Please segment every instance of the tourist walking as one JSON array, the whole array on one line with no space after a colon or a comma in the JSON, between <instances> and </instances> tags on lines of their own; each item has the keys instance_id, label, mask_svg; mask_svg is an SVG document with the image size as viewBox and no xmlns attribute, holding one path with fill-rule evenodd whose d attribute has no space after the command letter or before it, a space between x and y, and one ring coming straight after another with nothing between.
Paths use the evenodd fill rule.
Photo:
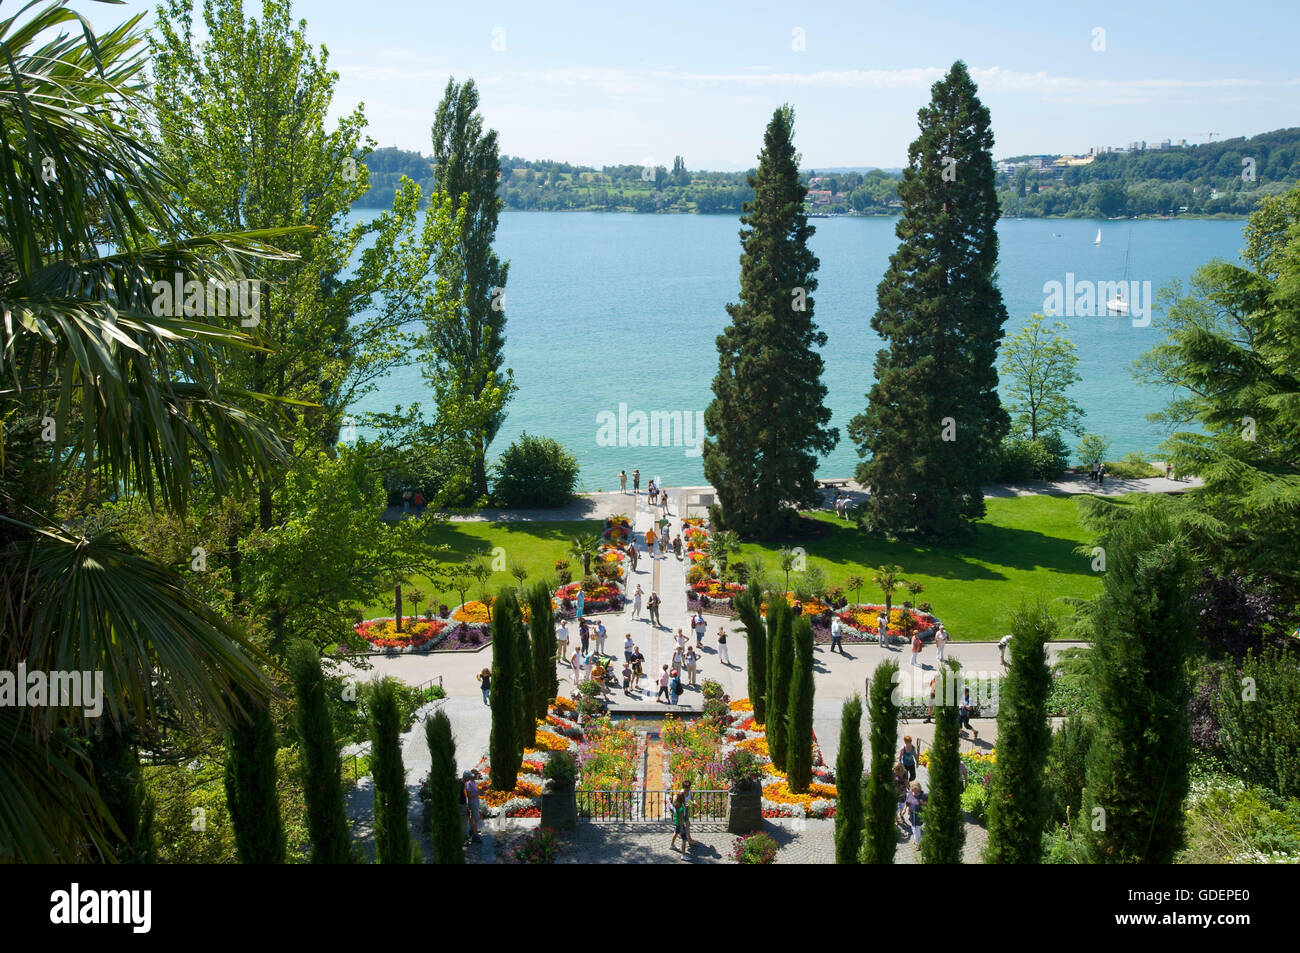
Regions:
<instances>
[{"instance_id":1,"label":"tourist walking","mask_svg":"<svg viewBox=\"0 0 1300 953\"><path fill-rule=\"evenodd\" d=\"M920 654L923 648L923 644L919 633L915 633L912 638L911 651L911 665L915 667L919 665Z\"/></svg>"},{"instance_id":2,"label":"tourist walking","mask_svg":"<svg viewBox=\"0 0 1300 953\"><path fill-rule=\"evenodd\" d=\"M605 655L605 643L607 635L607 630L603 623L603 620L598 620L595 632L596 650L600 655Z\"/></svg>"},{"instance_id":3,"label":"tourist walking","mask_svg":"<svg viewBox=\"0 0 1300 953\"><path fill-rule=\"evenodd\" d=\"M1095 483L1097 482L1098 466L1098 462L1093 461L1090 466L1089 477L1090 481Z\"/></svg>"},{"instance_id":4,"label":"tourist walking","mask_svg":"<svg viewBox=\"0 0 1300 953\"><path fill-rule=\"evenodd\" d=\"M635 646L631 635L629 632L625 638L623 650L626 662L630 663L632 659L632 655L635 649Z\"/></svg>"},{"instance_id":5,"label":"tourist walking","mask_svg":"<svg viewBox=\"0 0 1300 953\"><path fill-rule=\"evenodd\" d=\"M687 650L685 661L689 684L692 686L696 685L698 658L693 647Z\"/></svg>"},{"instance_id":6,"label":"tourist walking","mask_svg":"<svg viewBox=\"0 0 1300 953\"><path fill-rule=\"evenodd\" d=\"M729 668L731 667L728 654L726 630L720 626L717 633L718 650L722 663Z\"/></svg>"},{"instance_id":7,"label":"tourist walking","mask_svg":"<svg viewBox=\"0 0 1300 953\"><path fill-rule=\"evenodd\" d=\"M644 676L644 655L640 652L639 647L634 647L632 657L633 675L637 690L640 691L639 683Z\"/></svg>"},{"instance_id":8,"label":"tourist walking","mask_svg":"<svg viewBox=\"0 0 1300 953\"><path fill-rule=\"evenodd\" d=\"M916 777L917 759L917 753L910 735L904 735L904 743L899 753L899 762L903 765L907 772L909 782L915 781Z\"/></svg>"},{"instance_id":9,"label":"tourist walking","mask_svg":"<svg viewBox=\"0 0 1300 953\"><path fill-rule=\"evenodd\" d=\"M620 493L624 494L626 493L627 479L627 473L621 469L619 474L620 488Z\"/></svg>"},{"instance_id":10,"label":"tourist walking","mask_svg":"<svg viewBox=\"0 0 1300 953\"><path fill-rule=\"evenodd\" d=\"M675 794L671 802L674 825L674 834L670 844L670 850L676 850L676 842L679 836L682 840L681 856L685 860L688 848L694 846L690 833L691 790L692 781L688 778L683 784L683 788Z\"/></svg>"},{"instance_id":11,"label":"tourist walking","mask_svg":"<svg viewBox=\"0 0 1300 953\"><path fill-rule=\"evenodd\" d=\"M683 688L680 676L680 670L674 669L671 674L670 683L670 704L674 706L678 705L680 697L683 693Z\"/></svg>"},{"instance_id":12,"label":"tourist walking","mask_svg":"<svg viewBox=\"0 0 1300 953\"><path fill-rule=\"evenodd\" d=\"M581 650L584 656L589 653L589 647L590 633L586 619L579 619L579 635Z\"/></svg>"},{"instance_id":13,"label":"tourist walking","mask_svg":"<svg viewBox=\"0 0 1300 953\"><path fill-rule=\"evenodd\" d=\"M702 641L707 629L707 624L700 610L697 610L692 622L692 627L694 631L697 647L702 649Z\"/></svg>"},{"instance_id":14,"label":"tourist walking","mask_svg":"<svg viewBox=\"0 0 1300 953\"><path fill-rule=\"evenodd\" d=\"M1104 486L1104 481L1106 469L1105 464L1101 463L1098 468L1097 477L1098 486Z\"/></svg>"},{"instance_id":15,"label":"tourist walking","mask_svg":"<svg viewBox=\"0 0 1300 953\"><path fill-rule=\"evenodd\" d=\"M1003 667L1007 667L1008 663L1006 657L1006 651L1013 636L1009 634L1001 638L998 643L1000 657L1000 661Z\"/></svg>"},{"instance_id":16,"label":"tourist walking","mask_svg":"<svg viewBox=\"0 0 1300 953\"><path fill-rule=\"evenodd\" d=\"M929 704L924 723L931 723L933 717L936 694L936 682L937 676L932 676L929 686Z\"/></svg>"},{"instance_id":17,"label":"tourist walking","mask_svg":"<svg viewBox=\"0 0 1300 953\"><path fill-rule=\"evenodd\" d=\"M645 532L645 540L648 552L653 562L655 555L655 548L656 536L653 527Z\"/></svg>"},{"instance_id":18,"label":"tourist walking","mask_svg":"<svg viewBox=\"0 0 1300 953\"><path fill-rule=\"evenodd\" d=\"M480 818L481 809L479 791L476 781L477 772L468 769L462 775L462 800L466 807L468 826L468 832L466 844L482 842L479 834Z\"/></svg>"},{"instance_id":19,"label":"tourist walking","mask_svg":"<svg viewBox=\"0 0 1300 953\"><path fill-rule=\"evenodd\" d=\"M687 638L683 633L682 629L679 627L674 638L678 651L684 653L685 647L686 649Z\"/></svg>"},{"instance_id":20,"label":"tourist walking","mask_svg":"<svg viewBox=\"0 0 1300 953\"><path fill-rule=\"evenodd\" d=\"M669 667L666 663L663 667L658 679L658 690L656 696L656 703L662 697L666 701L669 696L669 684L670 680Z\"/></svg>"},{"instance_id":21,"label":"tourist walking","mask_svg":"<svg viewBox=\"0 0 1300 953\"><path fill-rule=\"evenodd\" d=\"M638 495L640 483L640 473L639 469L634 469L632 476L634 491L634 496Z\"/></svg>"},{"instance_id":22,"label":"tourist walking","mask_svg":"<svg viewBox=\"0 0 1300 953\"><path fill-rule=\"evenodd\" d=\"M949 637L943 625L938 625L935 635L935 643L937 655L937 663L941 667L945 660L945 653L946 647L949 641Z\"/></svg>"},{"instance_id":23,"label":"tourist walking","mask_svg":"<svg viewBox=\"0 0 1300 953\"><path fill-rule=\"evenodd\" d=\"M667 490L660 486L659 491L662 513L666 516L671 515L669 511L669 499Z\"/></svg>"},{"instance_id":24,"label":"tourist walking","mask_svg":"<svg viewBox=\"0 0 1300 953\"><path fill-rule=\"evenodd\" d=\"M959 734L961 729L968 729L972 731L974 740L978 740L978 731L971 726L972 707L969 695L969 688L965 688L959 707Z\"/></svg>"},{"instance_id":25,"label":"tourist walking","mask_svg":"<svg viewBox=\"0 0 1300 953\"><path fill-rule=\"evenodd\" d=\"M490 705L490 696L491 674L490 669L484 668L477 677L480 684L484 705Z\"/></svg>"},{"instance_id":26,"label":"tourist walking","mask_svg":"<svg viewBox=\"0 0 1300 953\"><path fill-rule=\"evenodd\" d=\"M557 631L557 661L562 662L567 661L568 655L569 631L567 627L567 621L562 620Z\"/></svg>"},{"instance_id":27,"label":"tourist walking","mask_svg":"<svg viewBox=\"0 0 1300 953\"><path fill-rule=\"evenodd\" d=\"M660 598L656 592L652 591L648 601L647 606L652 624L657 628L662 626L659 615L659 610L661 603Z\"/></svg>"},{"instance_id":28,"label":"tourist walking","mask_svg":"<svg viewBox=\"0 0 1300 953\"><path fill-rule=\"evenodd\" d=\"M657 496L658 492L656 484L654 480L651 480L648 485L648 502L650 507L654 507L657 502Z\"/></svg>"},{"instance_id":29,"label":"tourist walking","mask_svg":"<svg viewBox=\"0 0 1300 953\"><path fill-rule=\"evenodd\" d=\"M633 606L633 618L639 618L641 610L641 605L643 593L642 587L638 584L634 593Z\"/></svg>"},{"instance_id":30,"label":"tourist walking","mask_svg":"<svg viewBox=\"0 0 1300 953\"><path fill-rule=\"evenodd\" d=\"M682 557L682 541L680 533L673 538L672 547L673 551L677 560L680 561Z\"/></svg>"},{"instance_id":31,"label":"tourist walking","mask_svg":"<svg viewBox=\"0 0 1300 953\"><path fill-rule=\"evenodd\" d=\"M583 666L581 653L575 647L569 659L572 672L574 691L576 692L579 686L582 682L582 668Z\"/></svg>"},{"instance_id":32,"label":"tourist walking","mask_svg":"<svg viewBox=\"0 0 1300 953\"><path fill-rule=\"evenodd\" d=\"M684 663L684 656L680 645L674 649L671 661L671 664L674 669L679 669Z\"/></svg>"},{"instance_id":33,"label":"tourist walking","mask_svg":"<svg viewBox=\"0 0 1300 953\"><path fill-rule=\"evenodd\" d=\"M883 611L878 614L877 620L878 640L881 646L885 647L889 645L888 626L888 617Z\"/></svg>"},{"instance_id":34,"label":"tourist walking","mask_svg":"<svg viewBox=\"0 0 1300 953\"><path fill-rule=\"evenodd\" d=\"M910 784L907 771L904 765L896 762L892 770L897 804L897 811L898 823L906 824L905 803Z\"/></svg>"},{"instance_id":35,"label":"tourist walking","mask_svg":"<svg viewBox=\"0 0 1300 953\"><path fill-rule=\"evenodd\" d=\"M632 668L630 662L625 662L622 672L622 684L623 692L625 696L631 697Z\"/></svg>"},{"instance_id":36,"label":"tourist walking","mask_svg":"<svg viewBox=\"0 0 1300 953\"><path fill-rule=\"evenodd\" d=\"M911 827L914 844L914 850L919 850L922 834L922 807L928 801L928 796L924 794L919 782L912 781L906 803L909 822Z\"/></svg>"},{"instance_id":37,"label":"tourist walking","mask_svg":"<svg viewBox=\"0 0 1300 953\"><path fill-rule=\"evenodd\" d=\"M841 622L838 616L833 616L831 624L831 643L830 652L834 652L838 650L840 654L844 654L842 646L842 629Z\"/></svg>"},{"instance_id":38,"label":"tourist walking","mask_svg":"<svg viewBox=\"0 0 1300 953\"><path fill-rule=\"evenodd\" d=\"M410 512L413 495L412 491L408 489L402 493L403 513L405 514Z\"/></svg>"},{"instance_id":39,"label":"tourist walking","mask_svg":"<svg viewBox=\"0 0 1300 953\"><path fill-rule=\"evenodd\" d=\"M634 540L630 542L626 551L629 559L631 569L632 573L637 571L638 555Z\"/></svg>"}]
</instances>

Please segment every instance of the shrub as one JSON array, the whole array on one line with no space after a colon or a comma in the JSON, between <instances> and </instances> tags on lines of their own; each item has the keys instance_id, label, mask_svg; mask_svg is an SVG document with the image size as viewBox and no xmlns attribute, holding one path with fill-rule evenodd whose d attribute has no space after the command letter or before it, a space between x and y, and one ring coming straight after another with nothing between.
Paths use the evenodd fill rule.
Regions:
<instances>
[{"instance_id":1,"label":"shrub","mask_svg":"<svg viewBox=\"0 0 1300 953\"><path fill-rule=\"evenodd\" d=\"M734 862L742 864L772 864L775 860L778 846L775 840L769 835L763 832L755 832L750 834L737 838L730 855Z\"/></svg>"},{"instance_id":2,"label":"shrub","mask_svg":"<svg viewBox=\"0 0 1300 953\"><path fill-rule=\"evenodd\" d=\"M1077 816L1082 804L1082 795L1085 782L1087 752L1094 742L1095 733L1091 723L1078 715L1070 717L1053 736L1044 777L1044 784L1050 800L1052 820L1058 824L1065 823L1068 817Z\"/></svg>"},{"instance_id":3,"label":"shrub","mask_svg":"<svg viewBox=\"0 0 1300 953\"><path fill-rule=\"evenodd\" d=\"M988 791L983 784L970 784L961 795L961 803L963 810L969 814L975 822L982 824L986 822L987 814Z\"/></svg>"},{"instance_id":4,"label":"shrub","mask_svg":"<svg viewBox=\"0 0 1300 953\"><path fill-rule=\"evenodd\" d=\"M604 709L600 698L585 694L581 694L576 701L576 710L578 714L584 717L591 717L600 713ZM596 684L594 681L584 684Z\"/></svg>"},{"instance_id":5,"label":"shrub","mask_svg":"<svg viewBox=\"0 0 1300 953\"><path fill-rule=\"evenodd\" d=\"M581 696L587 698L597 698L603 694L601 686L595 679L588 679L580 685L578 691Z\"/></svg>"},{"instance_id":6,"label":"shrub","mask_svg":"<svg viewBox=\"0 0 1300 953\"><path fill-rule=\"evenodd\" d=\"M1130 452L1120 461L1105 461L1106 475L1124 479L1137 479L1163 476L1164 474L1151 465L1140 453Z\"/></svg>"},{"instance_id":7,"label":"shrub","mask_svg":"<svg viewBox=\"0 0 1300 953\"><path fill-rule=\"evenodd\" d=\"M702 706L702 716L704 720L713 722L717 724L724 724L730 713L728 704L720 699L707 699Z\"/></svg>"},{"instance_id":8,"label":"shrub","mask_svg":"<svg viewBox=\"0 0 1300 953\"><path fill-rule=\"evenodd\" d=\"M1250 651L1239 671L1224 670L1217 695L1212 704L1214 714L1220 726L1219 738L1226 758L1240 776L1255 784L1265 786L1284 796L1300 797L1300 662L1295 655L1270 647L1258 653Z\"/></svg>"},{"instance_id":9,"label":"shrub","mask_svg":"<svg viewBox=\"0 0 1300 953\"><path fill-rule=\"evenodd\" d=\"M494 466L493 500L497 505L509 507L561 507L573 499L579 471L579 465L576 457L551 438L531 436L524 433L508 447Z\"/></svg>"},{"instance_id":10,"label":"shrub","mask_svg":"<svg viewBox=\"0 0 1300 953\"><path fill-rule=\"evenodd\" d=\"M725 691L720 683L715 680L709 679L704 679L701 684L701 692L704 699L709 700L725 697Z\"/></svg>"},{"instance_id":11,"label":"shrub","mask_svg":"<svg viewBox=\"0 0 1300 953\"><path fill-rule=\"evenodd\" d=\"M543 769L543 777L547 780L551 781L554 787L561 788L572 787L577 775L577 765L572 753L568 751L554 751L548 758Z\"/></svg>"},{"instance_id":12,"label":"shrub","mask_svg":"<svg viewBox=\"0 0 1300 953\"><path fill-rule=\"evenodd\" d=\"M555 831L548 828L539 828L526 835L511 851L511 862L519 864L550 864L555 862L559 852L558 840Z\"/></svg>"}]
</instances>

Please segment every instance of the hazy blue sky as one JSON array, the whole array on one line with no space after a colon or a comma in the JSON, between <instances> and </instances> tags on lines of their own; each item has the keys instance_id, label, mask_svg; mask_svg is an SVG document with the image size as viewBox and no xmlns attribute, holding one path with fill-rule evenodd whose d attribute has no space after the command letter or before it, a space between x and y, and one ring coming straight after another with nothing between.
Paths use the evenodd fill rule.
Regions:
<instances>
[{"instance_id":1,"label":"hazy blue sky","mask_svg":"<svg viewBox=\"0 0 1300 953\"><path fill-rule=\"evenodd\" d=\"M771 110L784 101L796 108L796 139L807 167L854 165L901 166L930 86L958 57L967 62L993 115L997 157L1033 152L1081 152L1100 144L1123 145L1134 139L1204 142L1211 131L1227 138L1300 124L1300 5L1291 0L1240 3L1180 2L944 2L913 0L803 4L760 2L445 3L438 0L297 0L295 14L307 20L311 42L325 45L340 76L334 105L341 111L363 101L375 141L428 152L430 116L449 75L475 78L481 88L483 114L508 154L592 164L670 162L679 153L691 168L736 169L752 166ZM120 8L78 3L98 27L155 4L132 0Z\"/></svg>"}]
</instances>

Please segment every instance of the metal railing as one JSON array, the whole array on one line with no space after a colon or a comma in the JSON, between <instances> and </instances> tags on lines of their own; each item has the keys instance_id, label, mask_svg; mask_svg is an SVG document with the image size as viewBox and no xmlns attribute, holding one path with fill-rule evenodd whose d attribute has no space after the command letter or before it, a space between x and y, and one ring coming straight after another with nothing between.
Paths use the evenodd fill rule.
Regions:
<instances>
[{"instance_id":1,"label":"metal railing","mask_svg":"<svg viewBox=\"0 0 1300 953\"><path fill-rule=\"evenodd\" d=\"M619 791L579 789L575 792L579 819L591 822L644 822L667 823L672 820L672 801L675 791ZM702 821L721 821L726 818L728 807L728 792L724 790L696 790L691 793L690 819Z\"/></svg>"}]
</instances>

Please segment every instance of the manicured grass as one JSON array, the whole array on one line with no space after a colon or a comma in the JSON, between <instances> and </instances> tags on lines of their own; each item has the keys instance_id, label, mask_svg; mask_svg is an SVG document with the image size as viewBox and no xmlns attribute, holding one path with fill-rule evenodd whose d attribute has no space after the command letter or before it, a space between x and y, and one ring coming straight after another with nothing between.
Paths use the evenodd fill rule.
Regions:
<instances>
[{"instance_id":1,"label":"manicured grass","mask_svg":"<svg viewBox=\"0 0 1300 953\"><path fill-rule=\"evenodd\" d=\"M439 524L430 533L429 542L436 545L444 544L450 547L444 558L448 563L479 555L492 565L494 547L504 548L505 570L497 571L487 580L485 591L493 595L503 585L515 586L516 582L508 570L512 563L519 562L529 571L525 586L542 577L555 578L554 562L565 557L574 535L599 535L604 525L601 520L578 520L572 521L502 523L474 522L458 522ZM427 607L430 596L450 607L460 600L456 592L444 592L426 576L417 576L410 581L410 586L421 589L427 597L421 608ZM391 591L364 609L366 619L395 613ZM473 582L467 599L478 599L482 593L478 584ZM409 604L404 604L403 613L411 612ZM575 558L572 564L581 570Z\"/></svg>"},{"instance_id":2,"label":"manicured grass","mask_svg":"<svg viewBox=\"0 0 1300 953\"><path fill-rule=\"evenodd\" d=\"M887 541L866 535L830 513L807 514L835 527L830 537L805 543L808 567L820 566L830 585L843 585L848 576L861 575L866 581L859 598L864 602L883 602L883 596L871 583L872 569L891 562L903 566L905 578L925 585L917 601L928 601L956 640L995 640L1008 633L1011 614L1022 598L1043 597L1054 614L1064 617L1073 610L1059 601L1061 596L1091 598L1101 589L1100 574L1091 571L1091 558L1074 553L1075 547L1092 539L1080 521L1075 497L1034 496L987 500L987 514L970 541L950 546L929 546ZM779 547L765 544L744 544L739 559L761 558L776 580L783 580L776 554ZM909 596L900 586L893 596L896 605ZM792 587L798 576L791 574Z\"/></svg>"},{"instance_id":3,"label":"manicured grass","mask_svg":"<svg viewBox=\"0 0 1300 953\"><path fill-rule=\"evenodd\" d=\"M921 582L925 588L918 600L931 602L934 611L957 640L994 640L1009 632L1010 615L1023 598L1044 598L1052 611L1063 618L1073 610L1059 601L1061 597L1091 598L1101 589L1100 574L1092 572L1090 556L1075 554L1075 547L1092 539L1079 519L1076 497L1033 496L987 500L987 514L970 541L949 546L930 546L872 538L829 513L808 514L833 526L830 537L805 543L808 565L822 568L830 585L842 585L849 575L859 574L867 581L859 595L863 602L881 602L883 596L871 585L872 568L889 562L903 566L905 578ZM443 524L431 531L430 542L449 545L448 562L476 554L491 560L494 547L503 547L507 563L519 560L529 571L528 581L554 576L554 561L565 556L571 535L600 533L601 521L583 521L506 523L462 522ZM781 578L774 545L746 543L737 559L762 558L777 580ZM425 577L411 581L426 593L451 606L460 597L440 590ZM392 614L391 592L367 608L366 617ZM485 590L490 593L515 580L505 570L491 576ZM898 604L908 595L901 587L893 597ZM467 597L474 599L482 594L476 583Z\"/></svg>"}]
</instances>

